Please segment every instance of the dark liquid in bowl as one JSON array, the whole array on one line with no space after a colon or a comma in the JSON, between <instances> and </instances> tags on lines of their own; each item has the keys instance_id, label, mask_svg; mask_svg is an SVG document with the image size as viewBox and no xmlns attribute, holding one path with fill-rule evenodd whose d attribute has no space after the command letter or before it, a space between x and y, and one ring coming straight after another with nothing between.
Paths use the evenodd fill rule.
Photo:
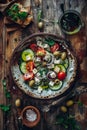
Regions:
<instances>
[{"instance_id":1,"label":"dark liquid in bowl","mask_svg":"<svg viewBox=\"0 0 87 130\"><path fill-rule=\"evenodd\" d=\"M79 16L71 12L69 13L65 13L65 14L61 19L61 27L66 31L73 31L77 28L78 28L81 23Z\"/></svg>"}]
</instances>

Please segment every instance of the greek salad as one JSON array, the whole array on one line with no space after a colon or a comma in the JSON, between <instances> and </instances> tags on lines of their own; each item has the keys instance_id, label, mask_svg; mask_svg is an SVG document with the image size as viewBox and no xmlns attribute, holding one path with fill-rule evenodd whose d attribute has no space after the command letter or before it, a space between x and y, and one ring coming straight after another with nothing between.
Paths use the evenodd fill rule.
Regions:
<instances>
[{"instance_id":1,"label":"greek salad","mask_svg":"<svg viewBox=\"0 0 87 130\"><path fill-rule=\"evenodd\" d=\"M47 90L49 89L53 91L57 91L62 88L63 83L66 78L67 74L67 70L69 66L69 61L67 51L60 43L50 38L44 39L45 40L41 39L34 41L36 42L31 42L28 47L25 48L21 53L19 60L19 67L22 74L23 81L32 89L38 89L36 90L40 93L45 90Z\"/></svg>"}]
</instances>

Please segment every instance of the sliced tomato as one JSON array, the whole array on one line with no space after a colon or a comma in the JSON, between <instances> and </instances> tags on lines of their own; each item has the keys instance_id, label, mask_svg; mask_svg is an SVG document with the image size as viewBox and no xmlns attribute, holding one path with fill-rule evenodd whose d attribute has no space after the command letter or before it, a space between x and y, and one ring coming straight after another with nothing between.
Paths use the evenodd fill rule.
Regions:
<instances>
[{"instance_id":1,"label":"sliced tomato","mask_svg":"<svg viewBox=\"0 0 87 130\"><path fill-rule=\"evenodd\" d=\"M36 55L39 56L44 56L46 53L47 52L43 49L45 48L38 48Z\"/></svg>"},{"instance_id":2,"label":"sliced tomato","mask_svg":"<svg viewBox=\"0 0 87 130\"><path fill-rule=\"evenodd\" d=\"M61 72L58 73L58 79L60 80L64 80L66 76L66 73L61 71Z\"/></svg>"},{"instance_id":3,"label":"sliced tomato","mask_svg":"<svg viewBox=\"0 0 87 130\"><path fill-rule=\"evenodd\" d=\"M26 63L26 69L30 72L32 72L34 68L34 62L32 61L30 61Z\"/></svg>"},{"instance_id":4,"label":"sliced tomato","mask_svg":"<svg viewBox=\"0 0 87 130\"><path fill-rule=\"evenodd\" d=\"M25 81L30 80L34 78L34 76L33 72L30 72L25 74L24 73L23 77Z\"/></svg>"},{"instance_id":5,"label":"sliced tomato","mask_svg":"<svg viewBox=\"0 0 87 130\"><path fill-rule=\"evenodd\" d=\"M30 45L30 49L36 52L38 47L37 46L35 43L33 43Z\"/></svg>"},{"instance_id":6,"label":"sliced tomato","mask_svg":"<svg viewBox=\"0 0 87 130\"><path fill-rule=\"evenodd\" d=\"M60 44L56 43L52 46L51 46L50 50L52 51L50 52L54 52L58 50L59 50L59 45Z\"/></svg>"}]
</instances>

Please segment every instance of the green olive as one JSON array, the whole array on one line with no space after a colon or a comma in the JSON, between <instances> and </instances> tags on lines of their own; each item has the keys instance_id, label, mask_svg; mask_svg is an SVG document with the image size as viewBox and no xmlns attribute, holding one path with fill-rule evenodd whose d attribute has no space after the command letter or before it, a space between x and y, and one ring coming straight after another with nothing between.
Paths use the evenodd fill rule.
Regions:
<instances>
[{"instance_id":1,"label":"green olive","mask_svg":"<svg viewBox=\"0 0 87 130\"><path fill-rule=\"evenodd\" d=\"M43 63L42 61L42 65L45 66L48 64L44 61Z\"/></svg>"},{"instance_id":2,"label":"green olive","mask_svg":"<svg viewBox=\"0 0 87 130\"><path fill-rule=\"evenodd\" d=\"M74 103L74 101L73 100L69 100L66 102L66 106L69 107L73 105Z\"/></svg>"},{"instance_id":3,"label":"green olive","mask_svg":"<svg viewBox=\"0 0 87 130\"><path fill-rule=\"evenodd\" d=\"M55 56L61 57L59 56L61 56L61 52L60 51L56 51L52 54Z\"/></svg>"},{"instance_id":4,"label":"green olive","mask_svg":"<svg viewBox=\"0 0 87 130\"><path fill-rule=\"evenodd\" d=\"M43 28L43 22L39 22L38 24L38 28L41 29Z\"/></svg>"},{"instance_id":5,"label":"green olive","mask_svg":"<svg viewBox=\"0 0 87 130\"><path fill-rule=\"evenodd\" d=\"M59 79L55 79L54 83L55 82L57 84L61 83L60 82Z\"/></svg>"},{"instance_id":6,"label":"green olive","mask_svg":"<svg viewBox=\"0 0 87 130\"><path fill-rule=\"evenodd\" d=\"M15 105L16 107L20 107L21 105L21 100L20 99L16 99L15 101Z\"/></svg>"},{"instance_id":7,"label":"green olive","mask_svg":"<svg viewBox=\"0 0 87 130\"><path fill-rule=\"evenodd\" d=\"M65 106L61 106L60 109L62 112L66 113L67 112L67 108Z\"/></svg>"},{"instance_id":8,"label":"green olive","mask_svg":"<svg viewBox=\"0 0 87 130\"><path fill-rule=\"evenodd\" d=\"M34 85L35 81L34 80L30 80L32 81L29 81L29 86L32 87Z\"/></svg>"},{"instance_id":9,"label":"green olive","mask_svg":"<svg viewBox=\"0 0 87 130\"><path fill-rule=\"evenodd\" d=\"M66 52L62 52L61 57L62 60L65 60L67 55Z\"/></svg>"}]
</instances>

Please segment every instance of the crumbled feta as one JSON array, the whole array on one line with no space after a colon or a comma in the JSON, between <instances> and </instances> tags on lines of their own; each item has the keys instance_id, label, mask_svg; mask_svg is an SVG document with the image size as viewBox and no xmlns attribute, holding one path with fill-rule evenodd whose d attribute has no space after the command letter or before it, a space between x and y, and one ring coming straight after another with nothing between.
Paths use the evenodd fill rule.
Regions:
<instances>
[{"instance_id":1,"label":"crumbled feta","mask_svg":"<svg viewBox=\"0 0 87 130\"><path fill-rule=\"evenodd\" d=\"M49 69L54 68L54 64L50 64L48 67Z\"/></svg>"},{"instance_id":2,"label":"crumbled feta","mask_svg":"<svg viewBox=\"0 0 87 130\"><path fill-rule=\"evenodd\" d=\"M43 89L39 86L38 89L38 93L41 93Z\"/></svg>"},{"instance_id":3,"label":"crumbled feta","mask_svg":"<svg viewBox=\"0 0 87 130\"><path fill-rule=\"evenodd\" d=\"M40 75L39 71L36 75L38 78Z\"/></svg>"},{"instance_id":4,"label":"crumbled feta","mask_svg":"<svg viewBox=\"0 0 87 130\"><path fill-rule=\"evenodd\" d=\"M27 61L31 59L32 58L28 55L27 54L26 59Z\"/></svg>"},{"instance_id":5,"label":"crumbled feta","mask_svg":"<svg viewBox=\"0 0 87 130\"><path fill-rule=\"evenodd\" d=\"M44 48L49 48L49 45L48 44L44 44Z\"/></svg>"},{"instance_id":6,"label":"crumbled feta","mask_svg":"<svg viewBox=\"0 0 87 130\"><path fill-rule=\"evenodd\" d=\"M61 59L56 60L55 58L54 60L54 64L61 64L62 60L61 62Z\"/></svg>"},{"instance_id":7,"label":"crumbled feta","mask_svg":"<svg viewBox=\"0 0 87 130\"><path fill-rule=\"evenodd\" d=\"M35 67L33 70L34 75L35 74L37 73L37 69Z\"/></svg>"},{"instance_id":8,"label":"crumbled feta","mask_svg":"<svg viewBox=\"0 0 87 130\"><path fill-rule=\"evenodd\" d=\"M40 57L37 57L35 60L36 62L40 62L41 61Z\"/></svg>"},{"instance_id":9,"label":"crumbled feta","mask_svg":"<svg viewBox=\"0 0 87 130\"><path fill-rule=\"evenodd\" d=\"M57 66L55 66L54 70L57 74L60 70L61 69Z\"/></svg>"},{"instance_id":10,"label":"crumbled feta","mask_svg":"<svg viewBox=\"0 0 87 130\"><path fill-rule=\"evenodd\" d=\"M50 86L53 86L54 84L53 80L52 82L51 80L49 83Z\"/></svg>"},{"instance_id":11,"label":"crumbled feta","mask_svg":"<svg viewBox=\"0 0 87 130\"><path fill-rule=\"evenodd\" d=\"M57 75L53 72L50 74L51 78L55 78L56 76Z\"/></svg>"},{"instance_id":12,"label":"crumbled feta","mask_svg":"<svg viewBox=\"0 0 87 130\"><path fill-rule=\"evenodd\" d=\"M35 82L38 83L40 82L40 79L36 77L35 78Z\"/></svg>"},{"instance_id":13,"label":"crumbled feta","mask_svg":"<svg viewBox=\"0 0 87 130\"><path fill-rule=\"evenodd\" d=\"M43 47L42 41L38 40L40 41L37 41L37 45L40 47Z\"/></svg>"}]
</instances>

